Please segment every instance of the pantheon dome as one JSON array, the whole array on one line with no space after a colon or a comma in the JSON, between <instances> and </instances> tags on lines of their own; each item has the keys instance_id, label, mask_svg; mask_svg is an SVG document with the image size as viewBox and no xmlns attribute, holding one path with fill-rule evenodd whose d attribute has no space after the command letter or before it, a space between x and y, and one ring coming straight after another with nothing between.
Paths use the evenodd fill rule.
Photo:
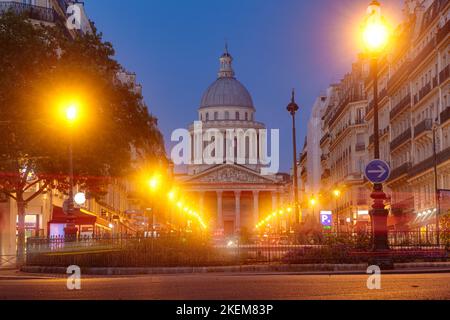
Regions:
<instances>
[{"instance_id":1,"label":"pantheon dome","mask_svg":"<svg viewBox=\"0 0 450 320\"><path fill-rule=\"evenodd\" d=\"M252 117L255 110L252 98L250 94L243 84L236 79L232 65L233 59L226 48L224 53L220 58L220 68L217 79L211 84L202 97L199 110L201 120L207 120L205 115L208 115L209 120L251 120ZM237 113L243 115L238 119L233 119ZM214 119L209 116L208 111L211 115L216 114ZM229 114L230 116L225 119L225 114ZM204 113L205 118L201 117Z\"/></svg>"}]
</instances>

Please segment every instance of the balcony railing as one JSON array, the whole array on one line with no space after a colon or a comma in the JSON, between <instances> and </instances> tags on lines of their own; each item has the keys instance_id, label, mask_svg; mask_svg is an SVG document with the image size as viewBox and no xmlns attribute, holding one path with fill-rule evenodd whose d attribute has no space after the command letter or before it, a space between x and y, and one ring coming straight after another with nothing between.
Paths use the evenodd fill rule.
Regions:
<instances>
[{"instance_id":1,"label":"balcony railing","mask_svg":"<svg viewBox=\"0 0 450 320\"><path fill-rule=\"evenodd\" d=\"M449 120L450 118L450 106L449 106L442 112L441 112L440 116L440 120L441 124L443 124Z\"/></svg>"},{"instance_id":2,"label":"balcony railing","mask_svg":"<svg viewBox=\"0 0 450 320\"><path fill-rule=\"evenodd\" d=\"M55 12L52 8L49 8L33 5L21 3L10 1L5 2L0 2L0 14L7 11L11 11L17 14L22 14L31 19L55 23L57 16Z\"/></svg>"},{"instance_id":3,"label":"balcony railing","mask_svg":"<svg viewBox=\"0 0 450 320\"><path fill-rule=\"evenodd\" d=\"M425 119L417 125L415 126L414 131L414 136L416 137L423 133L427 131L432 131L433 121L432 119Z\"/></svg>"},{"instance_id":4,"label":"balcony railing","mask_svg":"<svg viewBox=\"0 0 450 320\"><path fill-rule=\"evenodd\" d=\"M442 84L449 78L450 72L450 65L448 65L440 72L439 77L439 83Z\"/></svg>"},{"instance_id":5,"label":"balcony railing","mask_svg":"<svg viewBox=\"0 0 450 320\"><path fill-rule=\"evenodd\" d=\"M362 144L357 144L355 148L356 151L364 151L366 150L366 146L365 143L360 143Z\"/></svg>"},{"instance_id":6,"label":"balcony railing","mask_svg":"<svg viewBox=\"0 0 450 320\"><path fill-rule=\"evenodd\" d=\"M391 89L403 76L407 76L409 73L411 66L411 62L409 61L407 61L403 63L391 77L388 82L388 89Z\"/></svg>"},{"instance_id":7,"label":"balcony railing","mask_svg":"<svg viewBox=\"0 0 450 320\"><path fill-rule=\"evenodd\" d=\"M322 137L320 141L320 145L322 145L330 136L328 132L327 134L326 134Z\"/></svg>"},{"instance_id":8,"label":"balcony railing","mask_svg":"<svg viewBox=\"0 0 450 320\"><path fill-rule=\"evenodd\" d=\"M416 57L413 61L414 61L413 64L414 68L417 68L433 51L435 47L436 42L436 38L432 38L428 43Z\"/></svg>"},{"instance_id":9,"label":"balcony railing","mask_svg":"<svg viewBox=\"0 0 450 320\"><path fill-rule=\"evenodd\" d=\"M410 162L406 162L393 170L390 176L389 181L392 181L402 176L407 174L410 169L411 169L412 165Z\"/></svg>"},{"instance_id":10,"label":"balcony railing","mask_svg":"<svg viewBox=\"0 0 450 320\"><path fill-rule=\"evenodd\" d=\"M409 177L413 177L421 173L434 167L434 156L432 156L412 167L408 175ZM437 165L439 165L444 162L450 160L450 147L442 151L437 154L436 159Z\"/></svg>"},{"instance_id":11,"label":"balcony railing","mask_svg":"<svg viewBox=\"0 0 450 320\"><path fill-rule=\"evenodd\" d=\"M409 128L397 137L391 142L390 147L391 151L395 150L397 148L412 138L411 131L411 129Z\"/></svg>"},{"instance_id":12,"label":"balcony railing","mask_svg":"<svg viewBox=\"0 0 450 320\"><path fill-rule=\"evenodd\" d=\"M390 113L390 119L392 120L394 118L404 110L411 105L411 97L409 94L403 98L392 110Z\"/></svg>"},{"instance_id":13,"label":"balcony railing","mask_svg":"<svg viewBox=\"0 0 450 320\"><path fill-rule=\"evenodd\" d=\"M448 20L444 26L440 29L438 31L436 36L436 40L437 44L438 44L446 38L450 31L450 20Z\"/></svg>"},{"instance_id":14,"label":"balcony railing","mask_svg":"<svg viewBox=\"0 0 450 320\"><path fill-rule=\"evenodd\" d=\"M419 93L419 97L418 102L419 102L429 94L427 93L430 93L432 89L431 82L427 84L421 89L420 89Z\"/></svg>"}]
</instances>

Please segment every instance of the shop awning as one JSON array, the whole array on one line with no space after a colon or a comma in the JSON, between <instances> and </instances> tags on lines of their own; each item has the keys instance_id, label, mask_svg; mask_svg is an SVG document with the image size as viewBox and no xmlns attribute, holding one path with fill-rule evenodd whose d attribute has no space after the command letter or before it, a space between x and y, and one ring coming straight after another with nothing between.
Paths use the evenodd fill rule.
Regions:
<instances>
[{"instance_id":1,"label":"shop awning","mask_svg":"<svg viewBox=\"0 0 450 320\"><path fill-rule=\"evenodd\" d=\"M96 223L97 218L95 215L91 215L83 212L79 209L75 207L73 214L74 218L75 216L74 223L77 225L95 225ZM53 206L52 217L51 221L48 223L53 224L65 224L67 221L67 216L63 211L62 207Z\"/></svg>"}]
</instances>

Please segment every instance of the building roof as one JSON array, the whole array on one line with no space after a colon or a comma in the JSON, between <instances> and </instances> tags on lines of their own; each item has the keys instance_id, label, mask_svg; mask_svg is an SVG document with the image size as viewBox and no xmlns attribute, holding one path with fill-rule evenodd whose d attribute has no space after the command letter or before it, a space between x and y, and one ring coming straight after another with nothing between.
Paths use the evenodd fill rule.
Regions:
<instances>
[{"instance_id":1,"label":"building roof","mask_svg":"<svg viewBox=\"0 0 450 320\"><path fill-rule=\"evenodd\" d=\"M225 53L220 58L220 68L217 80L212 84L209 87L204 94L201 101L200 108L219 107L237 107L250 108L254 109L253 101L250 94L243 84L236 79L232 64L233 59L226 48Z\"/></svg>"}]
</instances>

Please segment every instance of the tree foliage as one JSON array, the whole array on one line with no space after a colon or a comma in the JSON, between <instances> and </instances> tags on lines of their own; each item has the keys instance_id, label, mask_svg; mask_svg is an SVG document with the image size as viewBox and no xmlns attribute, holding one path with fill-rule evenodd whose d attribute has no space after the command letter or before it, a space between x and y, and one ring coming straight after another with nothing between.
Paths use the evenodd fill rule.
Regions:
<instances>
[{"instance_id":1,"label":"tree foliage","mask_svg":"<svg viewBox=\"0 0 450 320\"><path fill-rule=\"evenodd\" d=\"M113 45L102 40L102 35L95 30L93 34L80 35L74 39L62 28L32 24L23 16L7 13L0 16L0 190L23 206L43 192L51 188L58 188L67 192L68 182L68 144L73 143L75 182L94 192L99 191L111 177L126 177L133 169L133 161L137 158L148 163L165 161L162 135L157 128L157 120L149 113L140 93L135 91L131 83L119 81L117 75L124 70L115 59ZM64 120L61 113L62 105L76 101L81 107L80 119L71 128ZM33 186L38 186L37 192L27 194ZM24 211L19 206L19 217Z\"/></svg>"}]
</instances>

